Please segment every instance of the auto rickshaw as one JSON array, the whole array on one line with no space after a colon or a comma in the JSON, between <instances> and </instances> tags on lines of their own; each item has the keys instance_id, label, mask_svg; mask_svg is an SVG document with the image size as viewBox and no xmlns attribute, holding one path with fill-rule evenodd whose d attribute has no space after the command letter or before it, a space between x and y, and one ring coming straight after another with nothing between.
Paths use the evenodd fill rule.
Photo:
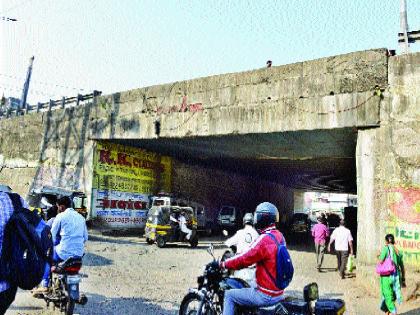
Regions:
<instances>
[{"instance_id":1,"label":"auto rickshaw","mask_svg":"<svg viewBox=\"0 0 420 315\"><path fill-rule=\"evenodd\" d=\"M197 219L195 214L193 208L189 207L169 206L152 206L149 210L145 231L145 237L148 244L156 243L159 248L165 247L166 243L175 242L188 242L193 248L197 246L198 242L197 229ZM189 241L187 239L187 234L181 231L180 225L177 221L182 213L185 217L187 222L186 227L192 231Z\"/></svg>"},{"instance_id":2,"label":"auto rickshaw","mask_svg":"<svg viewBox=\"0 0 420 315\"><path fill-rule=\"evenodd\" d=\"M72 200L73 204L73 208L85 218L87 217L88 211L86 205L87 198L86 194L80 191L76 191L64 189L60 187L48 186L42 186L41 188L32 190L29 194L27 199L29 204L34 210L41 211L44 217L46 217L46 213L49 208L56 203L57 199L63 196L68 196Z\"/></svg>"}]
</instances>

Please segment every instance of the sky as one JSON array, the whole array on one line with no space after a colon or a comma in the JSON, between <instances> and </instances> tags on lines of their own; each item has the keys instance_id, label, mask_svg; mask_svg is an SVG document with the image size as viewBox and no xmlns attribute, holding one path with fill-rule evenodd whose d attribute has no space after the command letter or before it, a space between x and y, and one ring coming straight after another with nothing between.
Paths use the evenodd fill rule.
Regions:
<instances>
[{"instance_id":1,"label":"sky","mask_svg":"<svg viewBox=\"0 0 420 315\"><path fill-rule=\"evenodd\" d=\"M16 22L0 19L0 92L7 96L20 97L30 57L35 56L28 100L31 104L100 90L105 94L159 84L218 74L244 71L264 67L267 60L272 60L275 66L368 49L379 48L398 49L397 34L400 30L399 12L401 0L256 0L250 1L180 0L0 0L0 17L16 18ZM420 0L407 0L409 30L420 30ZM411 51L420 51L420 43L411 44Z\"/></svg>"}]
</instances>

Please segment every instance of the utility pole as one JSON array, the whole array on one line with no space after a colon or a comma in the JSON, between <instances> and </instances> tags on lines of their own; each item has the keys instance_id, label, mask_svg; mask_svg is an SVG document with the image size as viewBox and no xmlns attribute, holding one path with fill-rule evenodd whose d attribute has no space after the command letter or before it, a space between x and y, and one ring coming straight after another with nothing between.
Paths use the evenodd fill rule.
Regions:
<instances>
[{"instance_id":1,"label":"utility pole","mask_svg":"<svg viewBox=\"0 0 420 315\"><path fill-rule=\"evenodd\" d=\"M403 54L409 53L408 31L407 13L407 9L406 0L400 0L400 33L402 36L403 40L401 43L399 40L401 50Z\"/></svg>"},{"instance_id":2,"label":"utility pole","mask_svg":"<svg viewBox=\"0 0 420 315\"><path fill-rule=\"evenodd\" d=\"M30 80L31 76L33 63L34 59L34 57L33 55L30 59L28 68L25 82L23 88L22 92L21 101L19 108L17 111L17 113L18 113L20 109L25 109L26 107L26 101L29 89Z\"/></svg>"}]
</instances>

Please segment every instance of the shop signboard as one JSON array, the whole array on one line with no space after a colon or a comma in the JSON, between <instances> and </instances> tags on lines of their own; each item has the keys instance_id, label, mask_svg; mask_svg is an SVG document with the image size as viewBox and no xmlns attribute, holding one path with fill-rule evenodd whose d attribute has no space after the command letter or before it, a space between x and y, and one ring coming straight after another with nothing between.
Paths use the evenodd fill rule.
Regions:
<instances>
[{"instance_id":1,"label":"shop signboard","mask_svg":"<svg viewBox=\"0 0 420 315\"><path fill-rule=\"evenodd\" d=\"M151 152L136 148L105 142L97 142L94 154L93 168L92 199L92 216L99 218L105 225L115 228L144 228L149 204L150 197L157 191L170 191L171 179L171 159L167 157Z\"/></svg>"}]
</instances>

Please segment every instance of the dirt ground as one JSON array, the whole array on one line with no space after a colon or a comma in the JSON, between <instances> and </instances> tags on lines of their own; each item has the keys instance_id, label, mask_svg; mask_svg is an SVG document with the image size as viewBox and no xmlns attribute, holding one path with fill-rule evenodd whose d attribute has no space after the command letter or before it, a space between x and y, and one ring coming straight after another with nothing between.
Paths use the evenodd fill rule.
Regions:
<instances>
[{"instance_id":1,"label":"dirt ground","mask_svg":"<svg viewBox=\"0 0 420 315\"><path fill-rule=\"evenodd\" d=\"M196 277L201 274L204 265L212 259L205 250L210 242L214 244L216 251L216 255L220 257L224 250L221 237L201 239L197 248L193 250L186 245L174 245L160 250L156 245L147 245L144 239L136 236L105 236L97 231L90 231L90 239L87 244L87 253L84 259L83 273L88 274L88 278L84 279L80 287L81 291L86 293L89 300L85 306L76 305L75 314L116 314L120 315L151 314L177 314L181 300L186 293L189 287L195 286ZM295 269L295 275L290 287L285 291L295 294L302 291L304 285L314 281L318 283L321 297L342 298L346 301L347 314L366 315L384 314L378 311L379 298L371 294L358 284L356 277L341 280L335 270L336 264L335 256L327 254L324 264L325 269L319 274L315 268L315 255L312 251L312 247L294 246L290 244L290 250ZM14 303L5 315L50 314L60 314L60 312L46 309L44 301L32 298L28 291L19 291ZM418 302L405 303L399 309L399 314L408 315L420 314L420 306Z\"/></svg>"}]
</instances>

